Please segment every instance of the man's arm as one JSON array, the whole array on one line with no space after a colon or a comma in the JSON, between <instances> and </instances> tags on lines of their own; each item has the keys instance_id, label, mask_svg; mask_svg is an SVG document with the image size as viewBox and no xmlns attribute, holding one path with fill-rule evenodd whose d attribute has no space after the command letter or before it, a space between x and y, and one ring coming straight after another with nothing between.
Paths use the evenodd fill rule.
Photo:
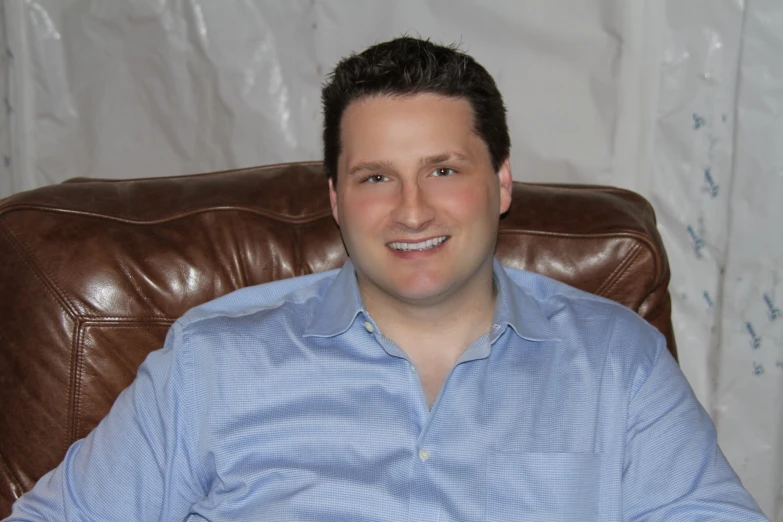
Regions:
<instances>
[{"instance_id":1,"label":"man's arm","mask_svg":"<svg viewBox=\"0 0 783 522\"><path fill-rule=\"evenodd\" d=\"M164 348L150 354L140 368L133 384L121 393L110 412L88 436L72 445L61 464L42 478L31 491L20 498L13 506L9 521L101 521L183 520L193 504L204 496L202 485L197 477L199 466L193 453L196 447L191 388L195 385L189 378L190 373L188 355L182 346L182 331L178 322L169 331Z\"/></svg>"},{"instance_id":2,"label":"man's arm","mask_svg":"<svg viewBox=\"0 0 783 522\"><path fill-rule=\"evenodd\" d=\"M700 405L681 371L659 337L658 359L630 402L625 465L623 476L624 520L667 521L723 520L735 522L767 520L755 502L743 487L718 446L715 428L707 413Z\"/></svg>"}]
</instances>

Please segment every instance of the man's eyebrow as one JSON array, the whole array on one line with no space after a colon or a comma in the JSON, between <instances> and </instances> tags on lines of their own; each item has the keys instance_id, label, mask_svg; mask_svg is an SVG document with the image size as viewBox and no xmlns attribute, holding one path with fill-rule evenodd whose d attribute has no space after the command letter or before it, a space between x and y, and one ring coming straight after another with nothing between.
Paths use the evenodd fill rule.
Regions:
<instances>
[{"instance_id":1,"label":"man's eyebrow","mask_svg":"<svg viewBox=\"0 0 783 522\"><path fill-rule=\"evenodd\" d=\"M451 153L446 153L425 157L420 160L420 165L427 166L439 164L451 161L470 162L470 158L469 157L457 152L449 152Z\"/></svg>"},{"instance_id":2,"label":"man's eyebrow","mask_svg":"<svg viewBox=\"0 0 783 522\"><path fill-rule=\"evenodd\" d=\"M421 158L419 162L420 166L431 166L451 161L468 162L472 160L467 156L457 152L446 153L438 154ZM373 161L362 162L354 166L349 170L348 175L352 176L360 172L389 171L395 170L392 162L379 160Z\"/></svg>"},{"instance_id":3,"label":"man's eyebrow","mask_svg":"<svg viewBox=\"0 0 783 522\"><path fill-rule=\"evenodd\" d=\"M354 166L349 170L348 175L350 176L354 175L359 172L374 171L386 171L393 170L393 166L391 162L385 161L369 161L360 163Z\"/></svg>"}]
</instances>

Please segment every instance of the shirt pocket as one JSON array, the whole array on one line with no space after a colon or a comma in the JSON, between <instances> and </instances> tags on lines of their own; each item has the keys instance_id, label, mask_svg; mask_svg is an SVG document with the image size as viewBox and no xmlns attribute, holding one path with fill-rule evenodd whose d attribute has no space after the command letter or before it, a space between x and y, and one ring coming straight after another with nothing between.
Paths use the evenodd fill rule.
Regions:
<instances>
[{"instance_id":1,"label":"shirt pocket","mask_svg":"<svg viewBox=\"0 0 783 522\"><path fill-rule=\"evenodd\" d=\"M487 521L512 521L516 520L558 522L586 522L598 519L598 502L601 468L601 459L599 453L527 453L494 451L489 454L487 473Z\"/></svg>"}]
</instances>

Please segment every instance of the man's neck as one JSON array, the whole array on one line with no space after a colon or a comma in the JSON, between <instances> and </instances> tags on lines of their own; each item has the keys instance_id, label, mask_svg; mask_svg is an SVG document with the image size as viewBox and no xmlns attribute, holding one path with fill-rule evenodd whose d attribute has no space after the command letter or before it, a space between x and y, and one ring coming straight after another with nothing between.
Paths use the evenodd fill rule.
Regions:
<instances>
[{"instance_id":1,"label":"man's neck","mask_svg":"<svg viewBox=\"0 0 783 522\"><path fill-rule=\"evenodd\" d=\"M386 298L391 297L382 293L362 292L365 307L378 325L382 333L404 351L417 370L425 399L431 409L449 374L464 351L476 340L487 333L491 327L494 314L496 293L491 272L486 276L474 281L474 287L459 295L454 295L426 306Z\"/></svg>"},{"instance_id":2,"label":"man's neck","mask_svg":"<svg viewBox=\"0 0 783 522\"><path fill-rule=\"evenodd\" d=\"M417 358L416 351L437 352L429 354L429 358L442 356L455 361L471 343L489 331L494 314L496 293L491 272L484 277L476 279L470 287L464 288L462 292L448 296L434 302L423 304L406 302L378 292L360 290L365 307L385 336L392 340L412 358Z\"/></svg>"}]
</instances>

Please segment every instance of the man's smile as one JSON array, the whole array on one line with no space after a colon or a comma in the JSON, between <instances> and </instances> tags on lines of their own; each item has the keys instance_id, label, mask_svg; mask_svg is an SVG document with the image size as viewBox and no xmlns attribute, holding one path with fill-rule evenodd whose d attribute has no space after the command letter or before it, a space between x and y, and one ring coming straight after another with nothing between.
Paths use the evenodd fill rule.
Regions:
<instances>
[{"instance_id":1,"label":"man's smile","mask_svg":"<svg viewBox=\"0 0 783 522\"><path fill-rule=\"evenodd\" d=\"M440 236L417 242L397 241L388 243L389 248L400 251L418 251L427 250L439 246L449 239L449 236Z\"/></svg>"}]
</instances>

